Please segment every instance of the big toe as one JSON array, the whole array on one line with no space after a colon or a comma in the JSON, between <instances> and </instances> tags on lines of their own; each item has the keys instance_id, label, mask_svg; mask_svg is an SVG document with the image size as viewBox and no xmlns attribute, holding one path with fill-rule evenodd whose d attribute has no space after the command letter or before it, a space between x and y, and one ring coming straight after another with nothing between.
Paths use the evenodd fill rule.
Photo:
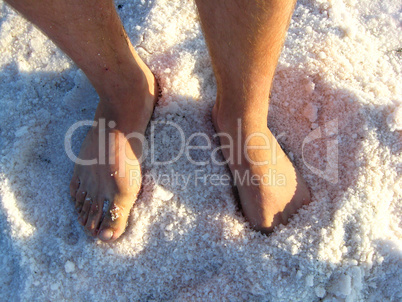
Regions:
<instances>
[{"instance_id":1,"label":"big toe","mask_svg":"<svg viewBox=\"0 0 402 302\"><path fill-rule=\"evenodd\" d=\"M125 230L127 223L129 213L133 203L133 200L129 200L132 198L126 197L120 197L111 202L109 207L105 214L99 229L98 236L99 239L106 242L111 242L115 240L121 236Z\"/></svg>"}]
</instances>

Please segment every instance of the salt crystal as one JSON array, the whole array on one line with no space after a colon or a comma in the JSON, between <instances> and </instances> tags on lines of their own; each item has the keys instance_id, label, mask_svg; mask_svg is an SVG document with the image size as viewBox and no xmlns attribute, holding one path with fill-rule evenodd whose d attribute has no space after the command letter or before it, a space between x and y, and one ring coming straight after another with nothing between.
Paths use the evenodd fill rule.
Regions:
<instances>
[{"instance_id":1,"label":"salt crystal","mask_svg":"<svg viewBox=\"0 0 402 302\"><path fill-rule=\"evenodd\" d=\"M391 131L402 131L402 105L399 105L398 107L394 109L392 113L388 116L386 120L389 127Z\"/></svg>"},{"instance_id":2,"label":"salt crystal","mask_svg":"<svg viewBox=\"0 0 402 302\"><path fill-rule=\"evenodd\" d=\"M316 106L311 103L308 103L305 107L303 111L303 115L311 122L312 122L316 121L317 117L318 109Z\"/></svg>"},{"instance_id":3,"label":"salt crystal","mask_svg":"<svg viewBox=\"0 0 402 302\"><path fill-rule=\"evenodd\" d=\"M69 261L68 260L65 264L65 269L66 273L71 273L75 271L75 264L73 262Z\"/></svg>"},{"instance_id":4,"label":"salt crystal","mask_svg":"<svg viewBox=\"0 0 402 302\"><path fill-rule=\"evenodd\" d=\"M289 157L293 162L294 158L294 154L290 151L288 154Z\"/></svg>"},{"instance_id":5,"label":"salt crystal","mask_svg":"<svg viewBox=\"0 0 402 302\"><path fill-rule=\"evenodd\" d=\"M18 138L23 136L27 134L28 134L28 127L26 126L24 126L20 128L15 132L15 136Z\"/></svg>"},{"instance_id":6,"label":"salt crystal","mask_svg":"<svg viewBox=\"0 0 402 302\"><path fill-rule=\"evenodd\" d=\"M351 277L348 275L343 274L339 279L338 287L339 293L345 296L349 295L350 294L352 289L351 284Z\"/></svg>"},{"instance_id":7,"label":"salt crystal","mask_svg":"<svg viewBox=\"0 0 402 302\"><path fill-rule=\"evenodd\" d=\"M159 199L163 201L167 201L171 199L173 197L173 193L167 190L160 186L156 186L156 188L153 195L154 198Z\"/></svg>"},{"instance_id":8,"label":"salt crystal","mask_svg":"<svg viewBox=\"0 0 402 302\"><path fill-rule=\"evenodd\" d=\"M331 285L328 289L329 292L334 294L339 297L340 296L347 296L351 294L352 288L351 280L352 281L350 276L345 274L342 274L341 276L333 280Z\"/></svg>"},{"instance_id":9,"label":"salt crystal","mask_svg":"<svg viewBox=\"0 0 402 302\"><path fill-rule=\"evenodd\" d=\"M114 221L118 219L121 215L120 214L120 209L117 205L113 205L113 207L110 211L110 213L112 221Z\"/></svg>"},{"instance_id":10,"label":"salt crystal","mask_svg":"<svg viewBox=\"0 0 402 302\"><path fill-rule=\"evenodd\" d=\"M311 287L314 286L314 276L310 274L310 275L307 276L305 280L307 286Z\"/></svg>"},{"instance_id":11,"label":"salt crystal","mask_svg":"<svg viewBox=\"0 0 402 302\"><path fill-rule=\"evenodd\" d=\"M326 294L326 290L321 286L319 286L315 288L315 292L318 298L324 298L325 294Z\"/></svg>"},{"instance_id":12,"label":"salt crystal","mask_svg":"<svg viewBox=\"0 0 402 302\"><path fill-rule=\"evenodd\" d=\"M323 52L319 52L318 57L321 59L325 59L327 57L325 53Z\"/></svg>"}]
</instances>

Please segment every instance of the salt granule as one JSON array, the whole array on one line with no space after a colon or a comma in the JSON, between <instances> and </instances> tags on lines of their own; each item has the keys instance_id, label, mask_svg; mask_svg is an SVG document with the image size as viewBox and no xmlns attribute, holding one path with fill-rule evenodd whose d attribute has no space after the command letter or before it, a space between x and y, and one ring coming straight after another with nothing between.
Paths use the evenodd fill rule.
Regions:
<instances>
[{"instance_id":1,"label":"salt granule","mask_svg":"<svg viewBox=\"0 0 402 302\"><path fill-rule=\"evenodd\" d=\"M402 104L397 107L394 110L387 118L387 123L391 131L402 131Z\"/></svg>"},{"instance_id":2,"label":"salt granule","mask_svg":"<svg viewBox=\"0 0 402 302\"><path fill-rule=\"evenodd\" d=\"M311 287L314 286L314 276L310 274L310 275L307 276L305 280L307 286Z\"/></svg>"},{"instance_id":3,"label":"salt granule","mask_svg":"<svg viewBox=\"0 0 402 302\"><path fill-rule=\"evenodd\" d=\"M317 297L322 298L326 295L326 290L321 286L319 286L315 288L315 292L317 296Z\"/></svg>"},{"instance_id":4,"label":"salt granule","mask_svg":"<svg viewBox=\"0 0 402 302\"><path fill-rule=\"evenodd\" d=\"M329 291L337 296L341 296L345 297L351 294L352 288L352 281L351 276L350 276L346 274L341 274L341 276L333 280L331 285Z\"/></svg>"},{"instance_id":5,"label":"salt granule","mask_svg":"<svg viewBox=\"0 0 402 302\"><path fill-rule=\"evenodd\" d=\"M65 264L65 269L66 273L71 273L75 271L75 264L73 262L69 261L68 260Z\"/></svg>"},{"instance_id":6,"label":"salt granule","mask_svg":"<svg viewBox=\"0 0 402 302\"><path fill-rule=\"evenodd\" d=\"M305 107L303 111L303 115L311 122L313 122L317 120L317 117L318 109L314 104L310 103L308 103Z\"/></svg>"},{"instance_id":7,"label":"salt granule","mask_svg":"<svg viewBox=\"0 0 402 302\"><path fill-rule=\"evenodd\" d=\"M163 187L158 185L159 186L156 186L153 196L155 197L153 198L159 199L163 201L167 201L171 199L173 197L173 193L168 191L169 190L164 189Z\"/></svg>"},{"instance_id":8,"label":"salt granule","mask_svg":"<svg viewBox=\"0 0 402 302\"><path fill-rule=\"evenodd\" d=\"M113 221L117 220L120 216L121 212L120 214L120 208L116 205L114 203L112 210L111 208L110 213L112 221Z\"/></svg>"},{"instance_id":9,"label":"salt granule","mask_svg":"<svg viewBox=\"0 0 402 302\"><path fill-rule=\"evenodd\" d=\"M21 137L27 134L28 134L28 126L24 126L20 128L15 132L15 136L17 137Z\"/></svg>"},{"instance_id":10,"label":"salt granule","mask_svg":"<svg viewBox=\"0 0 402 302\"><path fill-rule=\"evenodd\" d=\"M321 53L320 51L318 55L320 59L325 59L327 57L325 53L321 51Z\"/></svg>"}]
</instances>

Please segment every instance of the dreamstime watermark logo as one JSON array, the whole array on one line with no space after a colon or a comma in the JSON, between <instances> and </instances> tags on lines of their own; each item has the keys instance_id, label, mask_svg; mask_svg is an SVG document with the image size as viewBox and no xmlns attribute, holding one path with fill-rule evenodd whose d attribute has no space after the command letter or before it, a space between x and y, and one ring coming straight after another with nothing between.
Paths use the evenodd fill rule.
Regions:
<instances>
[{"instance_id":1,"label":"dreamstime watermark logo","mask_svg":"<svg viewBox=\"0 0 402 302\"><path fill-rule=\"evenodd\" d=\"M197 168L211 164L220 166L228 164L238 167L242 165L258 167L267 165L269 166L262 175L253 174L249 171L241 174L235 171L232 177L235 184L257 184L282 186L286 184L286 178L284 174L278 173L276 167L283 153L278 151L278 145L275 139L267 133L256 132L244 138L241 121L239 118L235 134L222 133L216 134L211 137L202 132L193 133L187 138L182 128L176 123L169 121L162 122L153 120L150 124L150 138L149 143L141 132L123 133L116 130L116 123L112 121L106 122L104 118L97 121L84 120L73 124L66 133L64 143L66 154L76 164L85 166L98 165L107 165L115 167L116 171L111 176L127 177L128 173L131 182L141 180L138 169L130 169L130 167L138 166L149 157L151 164L156 166L173 164L185 157L187 161L196 167L192 173L184 175L163 174L157 179L153 176L145 176L151 179L142 179L143 183L151 180L156 183L167 182L178 185L183 184L187 185L191 181L197 185L228 185L231 177L208 173L204 170ZM321 170L306 161L304 152L305 146L316 140L332 136L338 133L338 123L335 119L314 130L303 140L302 155L304 163L311 172L332 183L338 183L338 142L336 138L327 141L326 158L326 170ZM97 155L92 158L81 158L73 153L72 146L72 137L77 130L85 126L91 126L93 148L89 153ZM157 158L161 151L155 148L162 147L162 136L168 133L172 136L169 143L175 145L176 154L162 161ZM133 150L131 143L137 146L134 156L128 156L127 150ZM221 144L213 149L213 142L216 138L220 139ZM197 152L208 153L209 157L201 156L194 156ZM261 158L261 151L269 156ZM224 158L218 154L224 154ZM282 137L283 133L276 138Z\"/></svg>"}]
</instances>

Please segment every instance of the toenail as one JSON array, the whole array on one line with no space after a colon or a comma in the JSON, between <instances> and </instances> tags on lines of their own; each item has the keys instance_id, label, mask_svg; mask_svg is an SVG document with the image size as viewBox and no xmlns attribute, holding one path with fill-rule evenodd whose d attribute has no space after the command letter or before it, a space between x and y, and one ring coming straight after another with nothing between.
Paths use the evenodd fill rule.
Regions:
<instances>
[{"instance_id":1,"label":"toenail","mask_svg":"<svg viewBox=\"0 0 402 302\"><path fill-rule=\"evenodd\" d=\"M102 230L99 234L98 237L103 241L107 241L111 239L113 235L113 231L110 229L104 229L106 230Z\"/></svg>"}]
</instances>

